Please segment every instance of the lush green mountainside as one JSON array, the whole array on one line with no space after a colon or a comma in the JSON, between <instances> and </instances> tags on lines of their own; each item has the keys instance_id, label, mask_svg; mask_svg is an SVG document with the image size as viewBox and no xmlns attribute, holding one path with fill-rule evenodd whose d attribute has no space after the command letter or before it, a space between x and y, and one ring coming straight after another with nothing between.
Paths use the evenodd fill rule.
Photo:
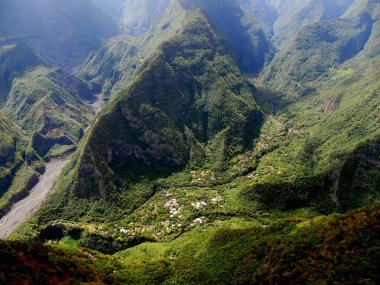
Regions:
<instances>
[{"instance_id":1,"label":"lush green mountainside","mask_svg":"<svg viewBox=\"0 0 380 285\"><path fill-rule=\"evenodd\" d=\"M28 42L36 52L38 56L44 59L51 64L56 64L66 68L80 64L87 56L89 52L98 48L101 44L103 39L115 35L118 31L115 23L89 0L71 0L67 1L59 0L5 0L0 3L0 45L15 44L22 42Z\"/></svg>"},{"instance_id":2,"label":"lush green mountainside","mask_svg":"<svg viewBox=\"0 0 380 285\"><path fill-rule=\"evenodd\" d=\"M3 111L9 119L15 122L25 130L31 138L27 155L28 159L32 159L34 149L41 158L52 155L55 156L60 153L59 147L64 147L62 151L66 151L69 146L73 147L82 137L92 115L92 109L82 101L93 99L84 83L67 75L60 70L49 68L39 67L15 79L8 97L8 101ZM55 153L48 153L51 151Z\"/></svg>"},{"instance_id":3,"label":"lush green mountainside","mask_svg":"<svg viewBox=\"0 0 380 285\"><path fill-rule=\"evenodd\" d=\"M378 16L375 11L368 7L359 11L354 15L336 20L321 21L303 28L291 42L280 52L276 56L268 68L264 73L264 80L272 85L273 88L285 93L297 93L301 95L307 94L315 90L315 80L322 76L325 76L331 68L336 68L346 61L354 57L366 47L367 42L371 39L372 45L379 44L379 38L376 38L376 31L372 34L373 27L378 25ZM376 49L372 50L372 56L376 55Z\"/></svg>"},{"instance_id":4,"label":"lush green mountainside","mask_svg":"<svg viewBox=\"0 0 380 285\"><path fill-rule=\"evenodd\" d=\"M278 199L286 199L281 202L297 200L294 195L298 195L303 203L312 200L314 194L325 192L326 198L329 193L341 193L342 197L334 198L335 202L341 202L354 208L356 203L369 203L374 199L378 199L378 165L377 142L379 135L378 127L379 123L378 113L379 99L379 56L365 66L354 66L332 70L316 93L315 92L293 104L288 105L264 125L258 150L268 153L262 157L255 173L258 177L252 182L253 187L251 194L257 198L264 194L267 204L275 204L271 198L270 189L276 193L285 187L289 195ZM256 189L262 188L262 194L254 193ZM344 182L347 177L351 177L349 185ZM344 198L345 195L351 196L350 201ZM365 185L359 186L362 180L366 181ZM299 188L293 187L294 183L299 184ZM308 181L307 176L315 178ZM305 188L308 183L311 188ZM266 183L270 187L264 187ZM320 206L324 203L316 203Z\"/></svg>"},{"instance_id":5,"label":"lush green mountainside","mask_svg":"<svg viewBox=\"0 0 380 285\"><path fill-rule=\"evenodd\" d=\"M16 45L8 45L0 46L0 105L2 105L7 101L7 97L9 92L11 88L13 79L19 75L21 75L27 70L39 65L43 65L43 61L34 53L28 45L24 43L21 43Z\"/></svg>"},{"instance_id":6,"label":"lush green mountainside","mask_svg":"<svg viewBox=\"0 0 380 285\"><path fill-rule=\"evenodd\" d=\"M46 24L56 12L58 2L48 4L43 10L23 16L26 12L22 9L29 6L21 7L22 1L3 1L0 5L0 17L1 26L0 53L0 100L1 110L6 118L17 126L17 133L3 136L4 142L9 141L9 136L13 138L14 142L23 141L15 148L16 158L4 152L10 151L9 145L3 144L1 160L9 162L1 166L1 179L0 216L8 211L13 204L26 196L31 189L38 181L38 175L44 171L42 159L48 160L54 158L59 157L75 150L76 146L93 116L93 111L84 101L95 100L84 83L55 68L51 68L39 55L45 57L42 52L54 52L54 59L60 60L61 56L50 44L53 36L60 36L54 32L54 23L50 26ZM58 22L55 28L61 25L60 20L69 25L65 16L60 14L60 18L55 18ZM42 24L47 29L51 28L50 34L45 30L40 30ZM11 20L23 18L16 25ZM34 1L28 1L28 5L34 4L43 5ZM45 33L43 41L37 32ZM30 26L26 23L31 20ZM80 56L74 59L80 60Z\"/></svg>"},{"instance_id":7,"label":"lush green mountainside","mask_svg":"<svg viewBox=\"0 0 380 285\"><path fill-rule=\"evenodd\" d=\"M13 204L24 198L38 181L38 176L44 172L44 161L67 155L75 150L77 144L84 134L84 130L89 124L93 117L93 111L84 101L95 99L90 94L85 84L57 69L39 66L29 69L24 72L17 72L13 74L14 78L4 107L2 111L9 121L16 123L17 127L9 128L9 123L4 130L13 130L8 134L2 133L1 152L1 177L0 216L8 212Z\"/></svg>"},{"instance_id":8,"label":"lush green mountainside","mask_svg":"<svg viewBox=\"0 0 380 285\"><path fill-rule=\"evenodd\" d=\"M20 128L8 120L0 112L0 217L10 210L12 205L27 194L31 187L38 182L38 171L41 171L41 166L37 161L35 164L27 165L24 160L24 155L27 144L26 136Z\"/></svg>"},{"instance_id":9,"label":"lush green mountainside","mask_svg":"<svg viewBox=\"0 0 380 285\"><path fill-rule=\"evenodd\" d=\"M20 150L20 143L22 143L22 136L20 136L19 131L15 126L11 123L0 113L0 190L0 196L4 193L5 189L7 189L11 183L12 179L13 173L22 162L22 153Z\"/></svg>"},{"instance_id":10,"label":"lush green mountainside","mask_svg":"<svg viewBox=\"0 0 380 285\"><path fill-rule=\"evenodd\" d=\"M277 1L267 0L267 2L272 2L272 5L277 9L278 17L273 26L274 34L272 41L277 46L283 45L303 28L318 21L323 20L336 19L343 15L345 12L354 1L355 0L340 0L336 1L324 0L293 0Z\"/></svg>"},{"instance_id":11,"label":"lush green mountainside","mask_svg":"<svg viewBox=\"0 0 380 285\"><path fill-rule=\"evenodd\" d=\"M148 25L150 29L136 38L128 36L119 36L109 40L95 53L89 57L81 69L80 76L89 83L92 90L107 97L120 91L127 87L133 77L146 59L150 57L161 43L172 36L181 28L184 17L190 7L201 7L212 19L216 24L218 30L227 40L240 66L247 72L257 72L262 68L266 61L272 57L272 48L258 24L245 14L234 1L219 2L214 0L206 1L185 1L180 5L178 1L173 0L168 3L160 3L159 7L166 7L166 9L157 14L155 20ZM125 5L124 9L134 14L136 5L143 16L139 17L152 19L149 14L154 1L139 1L133 0L131 5Z\"/></svg>"},{"instance_id":12,"label":"lush green mountainside","mask_svg":"<svg viewBox=\"0 0 380 285\"><path fill-rule=\"evenodd\" d=\"M226 168L230 158L251 147L262 123L263 117L253 98L252 91L243 78L223 42L203 14L198 9L184 14L186 18L184 26L177 35L162 44L160 48L144 66L129 88L119 94L102 113L84 141L81 149L62 182L58 187L56 195L38 215L43 220L54 220L60 217L66 219L83 220L103 218L96 215L91 218L90 209L109 212L102 217L108 221L112 216L121 217L123 213L128 213L143 204L155 191L151 182L189 165L193 169L200 169L205 166L218 173ZM46 214L51 208L59 206L54 213Z\"/></svg>"},{"instance_id":13,"label":"lush green mountainside","mask_svg":"<svg viewBox=\"0 0 380 285\"><path fill-rule=\"evenodd\" d=\"M62 240L60 245L51 246L13 242L0 242L0 253L4 260L0 265L0 281L11 284L27 280L31 282L68 282L72 284L78 282L86 282L136 284L303 284L337 283L342 284L377 284L380 280L378 271L379 263L379 247L378 243L379 225L379 203L344 215L321 216L314 218L293 213L286 217L279 217L274 221L269 222L262 220L247 223L236 219L229 222L217 221L209 225L202 225L182 235L177 239L168 243L146 243L108 257L92 251L67 247L68 244L73 245L77 231L71 229L72 242Z\"/></svg>"},{"instance_id":14,"label":"lush green mountainside","mask_svg":"<svg viewBox=\"0 0 380 285\"><path fill-rule=\"evenodd\" d=\"M96 3L124 27L125 34L107 40L100 49L90 55L80 70L80 77L88 82L93 93L101 93L111 99L82 137L83 129L93 117L85 102L92 99L83 83L54 68L28 65L14 76L6 107L6 115L21 126L25 132L0 118L1 151L6 155L5 172L21 161L8 192L0 197L0 215L8 210L13 197L18 197L42 168L39 159L53 157L79 145L71 163L67 166L46 203L11 238L53 243L54 246L24 243L0 243L0 253L10 261L1 265L0 281L19 280L15 268L20 265L25 273L24 280L48 280L68 282L151 284L378 284L380 279L378 254L380 181L380 57L379 53L380 7L378 0L301 1L275 0L180 0L164 1L110 0ZM276 58L267 66L272 50L270 35L277 48ZM262 74L250 77L242 72L257 72L263 68ZM0 57L12 49L11 45L0 49ZM32 165L23 162L23 158L35 158Z\"/></svg>"},{"instance_id":15,"label":"lush green mountainside","mask_svg":"<svg viewBox=\"0 0 380 285\"><path fill-rule=\"evenodd\" d=\"M184 5L194 5L203 9L216 26L218 30L224 37L227 41L242 71L248 73L258 73L271 58L273 56L273 52L271 44L259 24L243 11L235 0L231 1L232 0L183 0Z\"/></svg>"}]
</instances>

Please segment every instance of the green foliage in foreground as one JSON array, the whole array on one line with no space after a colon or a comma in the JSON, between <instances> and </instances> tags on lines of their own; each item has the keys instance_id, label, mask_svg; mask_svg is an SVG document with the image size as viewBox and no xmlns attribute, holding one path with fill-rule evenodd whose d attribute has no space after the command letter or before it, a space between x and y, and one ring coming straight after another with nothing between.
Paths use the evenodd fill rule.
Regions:
<instances>
[{"instance_id":1,"label":"green foliage in foreground","mask_svg":"<svg viewBox=\"0 0 380 285\"><path fill-rule=\"evenodd\" d=\"M112 257L99 254L93 251L78 249L72 239L64 238L58 246L50 246L34 244L25 244L14 242L0 242L1 257L7 257L0 262L1 281L25 279L33 281L43 277L47 280L66 280L71 282L88 281L103 283L146 284L322 284L336 283L343 284L378 284L380 277L378 270L380 263L378 238L380 233L380 203L343 215L318 216L312 219L300 210L275 219L265 225L256 220L233 219L225 221L217 221L208 225L200 225L169 243L145 243L118 253ZM23 275L19 275L19 266L24 267Z\"/></svg>"}]
</instances>

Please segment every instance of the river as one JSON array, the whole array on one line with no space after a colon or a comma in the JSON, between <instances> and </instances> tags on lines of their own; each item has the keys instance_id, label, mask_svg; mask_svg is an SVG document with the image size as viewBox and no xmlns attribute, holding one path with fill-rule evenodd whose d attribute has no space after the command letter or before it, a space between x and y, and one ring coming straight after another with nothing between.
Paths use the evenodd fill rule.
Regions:
<instances>
[{"instance_id":1,"label":"river","mask_svg":"<svg viewBox=\"0 0 380 285\"><path fill-rule=\"evenodd\" d=\"M50 162L46 164L46 172L41 176L37 185L33 187L29 195L29 196L13 205L11 209L0 221L0 239L4 239L11 235L18 227L35 213L39 208L53 189L55 184L65 165L71 160L71 156L64 159ZM91 106L92 106L96 115L102 109L105 103L100 94L96 95L97 99Z\"/></svg>"},{"instance_id":2,"label":"river","mask_svg":"<svg viewBox=\"0 0 380 285\"><path fill-rule=\"evenodd\" d=\"M29 196L13 205L9 213L6 214L0 221L0 239L6 238L16 230L19 226L36 212L45 200L48 195L54 187L53 187L57 179L61 173L65 165L69 162L71 158L66 158L66 159L54 161L46 164L46 169L45 173L41 176L39 181L31 191Z\"/></svg>"}]
</instances>

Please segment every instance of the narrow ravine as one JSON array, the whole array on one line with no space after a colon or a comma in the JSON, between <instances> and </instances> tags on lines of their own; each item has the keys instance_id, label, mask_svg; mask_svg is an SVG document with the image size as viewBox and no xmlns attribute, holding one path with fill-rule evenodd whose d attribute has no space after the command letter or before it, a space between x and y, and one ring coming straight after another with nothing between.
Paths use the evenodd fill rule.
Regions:
<instances>
[{"instance_id":1,"label":"narrow ravine","mask_svg":"<svg viewBox=\"0 0 380 285\"><path fill-rule=\"evenodd\" d=\"M3 217L0 221L0 239L6 238L16 230L19 226L36 212L42 204L52 189L57 179L61 173L65 165L70 161L71 157L69 157L62 160L54 161L46 164L46 169L45 173L41 177L39 182L31 191L29 196L15 204L13 206L9 213Z\"/></svg>"}]
</instances>

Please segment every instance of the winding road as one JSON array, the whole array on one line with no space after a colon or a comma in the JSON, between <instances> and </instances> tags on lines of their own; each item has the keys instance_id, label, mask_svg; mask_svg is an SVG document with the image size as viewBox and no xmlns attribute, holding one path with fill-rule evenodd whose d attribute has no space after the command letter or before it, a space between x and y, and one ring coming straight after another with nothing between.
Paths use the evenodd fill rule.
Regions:
<instances>
[{"instance_id":1,"label":"winding road","mask_svg":"<svg viewBox=\"0 0 380 285\"><path fill-rule=\"evenodd\" d=\"M0 221L0 239L5 239L16 230L19 226L36 212L44 201L52 189L56 181L61 173L64 166L70 161L71 157L69 157L62 160L54 161L47 164L45 173L41 177L39 181L31 191L29 196L15 204L13 206L9 213L4 216Z\"/></svg>"}]
</instances>

